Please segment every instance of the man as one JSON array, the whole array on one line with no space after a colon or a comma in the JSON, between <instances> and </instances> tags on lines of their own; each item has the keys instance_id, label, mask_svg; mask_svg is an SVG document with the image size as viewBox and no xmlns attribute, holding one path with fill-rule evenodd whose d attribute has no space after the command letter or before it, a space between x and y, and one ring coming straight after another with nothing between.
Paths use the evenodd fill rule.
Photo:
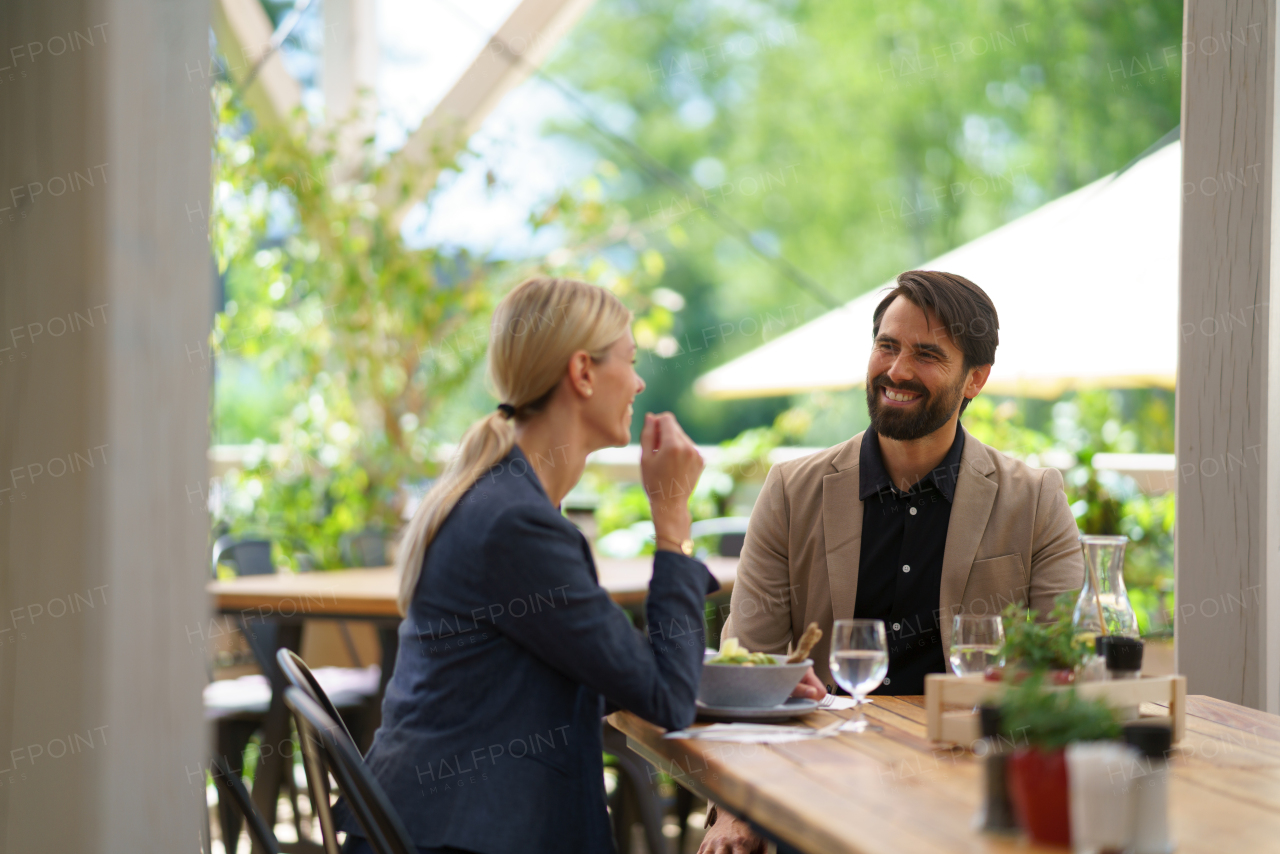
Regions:
<instances>
[{"instance_id":1,"label":"man","mask_svg":"<svg viewBox=\"0 0 1280 854\"><path fill-rule=\"evenodd\" d=\"M905 271L875 310L865 393L872 427L846 442L814 455L773 466L753 510L722 637L735 637L750 650L782 654L812 620L820 625L824 636L811 655L816 666L795 693L816 698L836 688L827 663L834 619L873 618L886 622L890 668L877 694L923 694L925 673L945 672L954 614L998 614L1009 602L1021 602L1046 618L1057 594L1082 587L1084 570L1075 525L1058 470L1033 468L980 443L959 426L960 413L984 386L995 359L999 324L994 304L980 288L961 276L931 271ZM764 851L763 842L744 824L714 810L703 853Z\"/></svg>"}]
</instances>

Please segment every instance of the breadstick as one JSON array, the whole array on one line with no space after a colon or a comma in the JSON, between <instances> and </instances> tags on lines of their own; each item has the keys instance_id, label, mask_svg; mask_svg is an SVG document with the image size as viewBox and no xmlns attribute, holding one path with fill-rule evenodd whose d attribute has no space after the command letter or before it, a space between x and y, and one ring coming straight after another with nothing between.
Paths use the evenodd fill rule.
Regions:
<instances>
[{"instance_id":1,"label":"breadstick","mask_svg":"<svg viewBox=\"0 0 1280 854\"><path fill-rule=\"evenodd\" d=\"M786 663L798 663L805 660L812 649L821 638L823 634L817 622L811 622L804 631L794 652L786 659Z\"/></svg>"}]
</instances>

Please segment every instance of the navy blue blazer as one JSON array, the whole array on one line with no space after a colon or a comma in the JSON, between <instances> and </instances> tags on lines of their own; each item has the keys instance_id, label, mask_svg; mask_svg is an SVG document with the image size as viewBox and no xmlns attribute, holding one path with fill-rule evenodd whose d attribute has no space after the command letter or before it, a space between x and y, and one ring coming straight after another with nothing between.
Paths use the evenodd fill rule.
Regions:
<instances>
[{"instance_id":1,"label":"navy blue blazer","mask_svg":"<svg viewBox=\"0 0 1280 854\"><path fill-rule=\"evenodd\" d=\"M649 636L640 633L599 584L588 541L554 506L517 446L463 496L430 545L409 614L399 628L398 659L383 702L383 718L366 759L419 847L450 846L484 854L515 852L598 852L614 850L603 785L601 720L606 701L671 730L692 723L705 643L703 624L704 598L719 586L702 562L673 552L657 553L646 608ZM342 829L359 834L358 826L348 815Z\"/></svg>"}]
</instances>

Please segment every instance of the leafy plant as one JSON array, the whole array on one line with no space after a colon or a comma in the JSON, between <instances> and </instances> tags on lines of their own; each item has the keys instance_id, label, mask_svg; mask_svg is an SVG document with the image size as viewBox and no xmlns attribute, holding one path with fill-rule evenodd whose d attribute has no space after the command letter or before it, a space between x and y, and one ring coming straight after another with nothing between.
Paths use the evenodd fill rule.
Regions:
<instances>
[{"instance_id":1,"label":"leafy plant","mask_svg":"<svg viewBox=\"0 0 1280 854\"><path fill-rule=\"evenodd\" d=\"M1027 609L1020 603L1012 603L1003 612L1005 640L1000 653L1008 666L1016 670L1028 670L1034 672L1059 669L1073 669L1083 663L1089 652L1087 643L1075 637L1071 616L1075 595L1067 593L1059 596L1047 623L1036 622L1037 611Z\"/></svg>"},{"instance_id":2,"label":"leafy plant","mask_svg":"<svg viewBox=\"0 0 1280 854\"><path fill-rule=\"evenodd\" d=\"M391 207L377 204L392 177L369 152L352 177L337 181L333 137L304 138L294 127L257 126L228 85L212 87L217 129L214 148L215 200L210 239L225 284L226 306L216 317L207 357L217 365L215 438L230 430L237 444L252 438L273 443L280 452L247 464L223 479L220 497L212 502L218 531L266 534L281 547L280 560L325 567L339 564L339 536L369 526L393 533L401 523L412 489L434 475L467 424L494 404L480 384L491 310L507 289L525 277L538 273L571 276L607 286L635 310L640 326L662 333L670 323L647 297L662 275L662 256L650 247L637 267L621 270L607 255L617 246L642 247L645 239L615 205L601 201L596 177L562 192L534 219L534 231L553 224L563 244L544 263L496 261L459 250L407 245ZM246 377L263 383L254 395L245 393Z\"/></svg>"},{"instance_id":3,"label":"leafy plant","mask_svg":"<svg viewBox=\"0 0 1280 854\"><path fill-rule=\"evenodd\" d=\"M1009 688L1001 702L1001 725L1005 734L1019 743L1023 740L1029 745L1044 751L1060 749L1070 743L1119 738L1121 727L1113 709L1100 699L1089 700L1081 697L1074 688L1051 690L1044 688L1041 675L1036 675L1017 686Z\"/></svg>"}]
</instances>

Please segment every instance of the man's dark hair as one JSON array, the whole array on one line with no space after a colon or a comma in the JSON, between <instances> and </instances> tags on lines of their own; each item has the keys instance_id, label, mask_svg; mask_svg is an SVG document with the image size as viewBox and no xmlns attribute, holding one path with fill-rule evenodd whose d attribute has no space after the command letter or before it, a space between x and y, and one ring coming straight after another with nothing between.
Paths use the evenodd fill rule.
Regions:
<instances>
[{"instance_id":1,"label":"man's dark hair","mask_svg":"<svg viewBox=\"0 0 1280 854\"><path fill-rule=\"evenodd\" d=\"M896 287L883 298L876 308L873 317L873 336L877 336L882 316L896 297L902 296L920 308L932 310L964 355L962 370L994 363L996 349L998 345L998 316L994 305L986 293L975 284L962 276L936 271L913 270L901 273L896 279ZM961 413L968 402L967 398L961 406Z\"/></svg>"},{"instance_id":2,"label":"man's dark hair","mask_svg":"<svg viewBox=\"0 0 1280 854\"><path fill-rule=\"evenodd\" d=\"M876 308L873 317L873 336L877 335L883 314L896 297L903 296L919 308L932 310L964 355L964 370L993 363L998 342L998 317L994 305L986 293L972 282L958 275L934 271L913 270L902 273L896 277L897 286L883 298Z\"/></svg>"}]
</instances>

